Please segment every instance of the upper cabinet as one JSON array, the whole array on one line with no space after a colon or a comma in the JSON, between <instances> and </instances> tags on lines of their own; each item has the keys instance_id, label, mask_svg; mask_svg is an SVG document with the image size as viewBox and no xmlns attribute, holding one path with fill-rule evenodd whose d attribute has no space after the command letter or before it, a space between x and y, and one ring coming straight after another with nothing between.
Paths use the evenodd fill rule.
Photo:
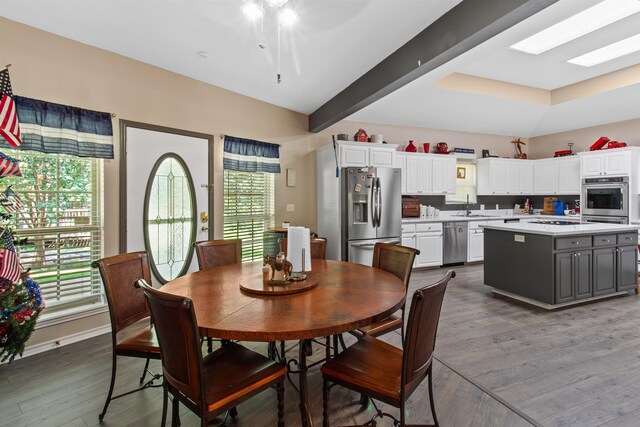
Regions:
<instances>
[{"instance_id":1,"label":"upper cabinet","mask_svg":"<svg viewBox=\"0 0 640 427\"><path fill-rule=\"evenodd\" d=\"M558 194L558 163L556 158L550 158L548 159L540 159L534 161L534 194L541 195L549 195Z\"/></svg>"},{"instance_id":2,"label":"upper cabinet","mask_svg":"<svg viewBox=\"0 0 640 427\"><path fill-rule=\"evenodd\" d=\"M629 175L631 170L635 150L622 148L581 153L580 157L581 173L583 177L593 177L609 175L616 176Z\"/></svg>"},{"instance_id":3,"label":"upper cabinet","mask_svg":"<svg viewBox=\"0 0 640 427\"><path fill-rule=\"evenodd\" d=\"M478 195L551 195L558 194L577 195L580 191L580 159L576 156L569 156L547 159L531 160L492 158L478 159Z\"/></svg>"},{"instance_id":4,"label":"upper cabinet","mask_svg":"<svg viewBox=\"0 0 640 427\"><path fill-rule=\"evenodd\" d=\"M558 167L558 194L562 194L575 195L580 194L581 183L580 176L580 158L577 156L567 156L558 158L557 157Z\"/></svg>"},{"instance_id":5,"label":"upper cabinet","mask_svg":"<svg viewBox=\"0 0 640 427\"><path fill-rule=\"evenodd\" d=\"M438 155L433 158L432 189L432 194L456 194L456 159L454 156Z\"/></svg>"},{"instance_id":6,"label":"upper cabinet","mask_svg":"<svg viewBox=\"0 0 640 427\"><path fill-rule=\"evenodd\" d=\"M452 156L433 154L416 153L396 152L396 167L402 168L402 190L403 194L421 195L430 195L455 194L456 190L456 158Z\"/></svg>"},{"instance_id":7,"label":"upper cabinet","mask_svg":"<svg viewBox=\"0 0 640 427\"><path fill-rule=\"evenodd\" d=\"M478 181L477 183L478 195L524 195L533 193L534 177L533 163L529 160L493 158L477 159L477 173Z\"/></svg>"},{"instance_id":8,"label":"upper cabinet","mask_svg":"<svg viewBox=\"0 0 640 427\"><path fill-rule=\"evenodd\" d=\"M367 166L378 167L394 167L396 162L395 158L397 145L393 144L375 144L358 142L354 142L338 141L338 161L340 167L363 167Z\"/></svg>"},{"instance_id":9,"label":"upper cabinet","mask_svg":"<svg viewBox=\"0 0 640 427\"><path fill-rule=\"evenodd\" d=\"M580 194L580 159L576 156L568 156L554 158L534 160L534 173L535 181L533 194L538 195L576 195Z\"/></svg>"}]
</instances>

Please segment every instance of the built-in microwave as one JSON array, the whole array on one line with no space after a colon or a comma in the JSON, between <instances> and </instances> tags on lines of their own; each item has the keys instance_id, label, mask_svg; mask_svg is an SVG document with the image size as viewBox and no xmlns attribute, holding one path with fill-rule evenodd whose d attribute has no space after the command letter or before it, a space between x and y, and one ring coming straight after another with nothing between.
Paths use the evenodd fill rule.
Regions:
<instances>
[{"instance_id":1,"label":"built-in microwave","mask_svg":"<svg viewBox=\"0 0 640 427\"><path fill-rule=\"evenodd\" d=\"M629 190L628 177L601 177L599 178L584 178L582 182L582 193L581 210L583 215L610 216L625 217L629 217Z\"/></svg>"}]
</instances>

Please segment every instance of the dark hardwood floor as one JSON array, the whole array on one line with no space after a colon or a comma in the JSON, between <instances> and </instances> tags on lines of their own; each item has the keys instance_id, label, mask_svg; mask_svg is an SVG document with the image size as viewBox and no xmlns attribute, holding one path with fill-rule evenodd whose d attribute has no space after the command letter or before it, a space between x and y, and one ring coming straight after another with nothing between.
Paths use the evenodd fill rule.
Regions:
<instances>
[{"instance_id":1,"label":"dark hardwood floor","mask_svg":"<svg viewBox=\"0 0 640 427\"><path fill-rule=\"evenodd\" d=\"M482 264L454 268L459 275L449 284L441 316L434 367L435 407L442 426L638 426L640 418L640 298L634 295L551 312L493 297L489 288L483 285ZM105 335L0 366L0 426L98 426L97 416L104 403L110 375L110 337ZM101 426L156 426L160 423L162 403L160 388L154 388L113 401ZM238 418L226 420L229 426L276 426L276 393L269 391L238 406ZM331 425L363 424L374 414L370 408L362 409L355 393L336 387L331 392ZM136 386L144 361L120 357L116 393ZM431 423L426 381L409 400L409 423ZM309 370L311 402L316 425L321 425L322 394L319 368ZM286 383L286 422L288 426L300 426L295 389ZM412 289L434 281L445 273L442 269L414 271L411 282ZM183 426L199 425L198 419L182 407L181 415ZM243 343L258 351L265 352L264 343ZM313 360L322 357L323 349L315 344ZM399 344L399 334L392 333L384 339ZM157 371L161 365L152 361L152 368ZM344 335L349 344L353 338Z\"/></svg>"}]
</instances>

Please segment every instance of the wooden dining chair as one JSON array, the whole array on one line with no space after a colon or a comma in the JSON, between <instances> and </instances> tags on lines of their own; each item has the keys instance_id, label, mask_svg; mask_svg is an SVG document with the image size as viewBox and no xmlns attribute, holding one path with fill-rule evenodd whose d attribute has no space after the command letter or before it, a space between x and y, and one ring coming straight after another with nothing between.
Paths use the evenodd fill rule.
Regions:
<instances>
[{"instance_id":1,"label":"wooden dining chair","mask_svg":"<svg viewBox=\"0 0 640 427\"><path fill-rule=\"evenodd\" d=\"M240 239L230 239L226 240L211 240L194 242L194 245L200 270L212 268L221 265L237 264L242 262L241 250L242 242Z\"/></svg>"},{"instance_id":2,"label":"wooden dining chair","mask_svg":"<svg viewBox=\"0 0 640 427\"><path fill-rule=\"evenodd\" d=\"M310 253L311 259L326 259L326 245L327 241L326 238L312 238L310 241ZM280 246L280 251L287 255L287 238L282 238L279 240Z\"/></svg>"},{"instance_id":3,"label":"wooden dining chair","mask_svg":"<svg viewBox=\"0 0 640 427\"><path fill-rule=\"evenodd\" d=\"M436 414L434 402L432 380L432 364L439 318L446 287L451 278L456 276L450 269L442 279L435 283L416 290L413 295L408 318L404 349L400 349L371 336L366 336L326 363L321 368L323 379L323 427L329 427L329 396L330 388L337 384L393 406L400 409L400 420L381 411L372 399L376 411L371 421L384 416L392 417L395 425L406 426L406 417L405 406L408 399L426 377L428 378L429 398L434 425L439 426Z\"/></svg>"},{"instance_id":4,"label":"wooden dining chair","mask_svg":"<svg viewBox=\"0 0 640 427\"><path fill-rule=\"evenodd\" d=\"M112 400L152 386L159 387L160 385L153 385L153 381L159 379L160 375L152 375L150 382L144 383L148 368L150 359L160 359L160 350L150 316L150 312L142 291L134 287L137 280L142 279L151 282L150 273L146 251L140 251L103 258L92 263L92 267L97 268L101 275L108 304L111 325L112 347L112 372L109 391L102 411L99 415L99 420L102 421ZM115 383L118 356L125 356L142 358L146 359L143 373L139 381L140 388L112 397Z\"/></svg>"},{"instance_id":5,"label":"wooden dining chair","mask_svg":"<svg viewBox=\"0 0 640 427\"><path fill-rule=\"evenodd\" d=\"M237 264L242 262L241 250L242 244L241 239L229 239L225 240L216 240L198 241L194 243L196 253L199 267L199 270L210 269L222 265ZM213 338L207 337L207 347L209 354L213 349Z\"/></svg>"},{"instance_id":6,"label":"wooden dining chair","mask_svg":"<svg viewBox=\"0 0 640 427\"><path fill-rule=\"evenodd\" d=\"M284 381L287 370L286 366L275 362L234 342L226 344L203 358L200 343L200 335L192 302L189 298L172 295L153 288L142 279L137 282L147 298L158 335L164 378L162 426L166 423L168 393L173 396L172 409L172 426L179 426L179 401L201 418L201 426L206 426L210 420L257 394L271 387L276 388L277 394L278 427L284 426Z\"/></svg>"},{"instance_id":7,"label":"wooden dining chair","mask_svg":"<svg viewBox=\"0 0 640 427\"><path fill-rule=\"evenodd\" d=\"M391 273L400 279L403 283L406 289L408 289L415 256L421 252L418 249L394 244L382 243L376 243L374 247L372 266ZM378 322L360 328L350 333L359 338L366 336L372 336L377 337L394 330L401 329L401 336L404 336L404 320L405 304L401 309L401 315L392 315Z\"/></svg>"}]
</instances>

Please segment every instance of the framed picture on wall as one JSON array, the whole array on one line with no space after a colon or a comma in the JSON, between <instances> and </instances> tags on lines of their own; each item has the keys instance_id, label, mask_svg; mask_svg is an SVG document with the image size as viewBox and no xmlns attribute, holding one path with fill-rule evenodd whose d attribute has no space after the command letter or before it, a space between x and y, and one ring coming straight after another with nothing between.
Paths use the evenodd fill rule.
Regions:
<instances>
[{"instance_id":1,"label":"framed picture on wall","mask_svg":"<svg viewBox=\"0 0 640 427\"><path fill-rule=\"evenodd\" d=\"M460 179L465 179L466 177L466 168L464 167L457 167L457 178Z\"/></svg>"}]
</instances>

